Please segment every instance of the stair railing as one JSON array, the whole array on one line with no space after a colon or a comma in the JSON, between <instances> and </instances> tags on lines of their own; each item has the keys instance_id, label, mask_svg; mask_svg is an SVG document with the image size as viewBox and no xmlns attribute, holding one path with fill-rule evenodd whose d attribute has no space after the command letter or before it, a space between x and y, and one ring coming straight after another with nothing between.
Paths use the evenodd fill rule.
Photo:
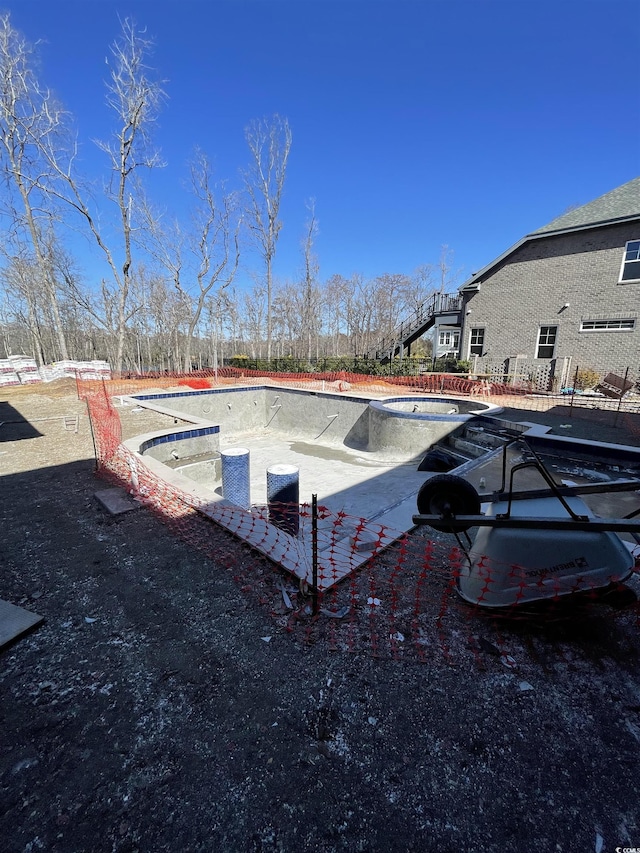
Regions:
<instances>
[{"instance_id":1,"label":"stair railing","mask_svg":"<svg viewBox=\"0 0 640 853\"><path fill-rule=\"evenodd\" d=\"M379 341L375 348L367 352L366 357L371 357L371 352L375 353L374 358L377 360L395 351L410 337L431 319L435 314L459 311L463 299L457 295L436 293L418 307L409 319L403 321L390 336L385 337Z\"/></svg>"}]
</instances>

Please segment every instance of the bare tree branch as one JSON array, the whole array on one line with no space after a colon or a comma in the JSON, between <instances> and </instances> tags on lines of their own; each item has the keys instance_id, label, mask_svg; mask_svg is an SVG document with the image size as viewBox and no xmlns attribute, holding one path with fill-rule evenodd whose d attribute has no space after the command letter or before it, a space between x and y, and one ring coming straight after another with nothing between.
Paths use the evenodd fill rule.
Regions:
<instances>
[{"instance_id":1,"label":"bare tree branch","mask_svg":"<svg viewBox=\"0 0 640 853\"><path fill-rule=\"evenodd\" d=\"M292 137L287 119L276 115L269 119L255 120L245 129L245 135L252 157L251 167L244 173L245 185L249 200L249 215L248 224L265 263L267 306L267 358L271 359L273 260L282 223L278 218Z\"/></svg>"}]
</instances>

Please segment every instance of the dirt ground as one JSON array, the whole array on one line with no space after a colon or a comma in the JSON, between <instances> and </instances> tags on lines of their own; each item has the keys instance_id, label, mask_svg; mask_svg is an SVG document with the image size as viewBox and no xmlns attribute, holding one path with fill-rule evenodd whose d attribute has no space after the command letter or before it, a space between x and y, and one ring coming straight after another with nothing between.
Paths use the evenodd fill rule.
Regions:
<instances>
[{"instance_id":1,"label":"dirt ground","mask_svg":"<svg viewBox=\"0 0 640 853\"><path fill-rule=\"evenodd\" d=\"M640 807L637 790L640 749L640 621L636 612L605 608L558 632L536 630L536 654L527 654L527 639L503 629L503 640L518 666L506 667L483 636L486 624L471 613L466 623L480 642L478 655L428 658L425 663L331 650L324 644L307 645L276 626L269 611L234 578L240 564L246 577L259 559L221 530L210 534L215 547L210 557L184 543L161 519L144 508L111 518L94 498L104 482L96 478L90 424L72 381L0 390L0 597L46 617L37 629L0 650L0 847L3 853L73 853L191 851L414 851L506 853L513 851L605 851L640 845ZM588 414L572 420L572 435L626 443L637 442L637 432ZM127 435L155 428L156 414L122 414ZM467 634L453 634L453 643L468 644ZM567 414L551 414L559 430ZM545 420L525 411L522 420Z\"/></svg>"}]
</instances>

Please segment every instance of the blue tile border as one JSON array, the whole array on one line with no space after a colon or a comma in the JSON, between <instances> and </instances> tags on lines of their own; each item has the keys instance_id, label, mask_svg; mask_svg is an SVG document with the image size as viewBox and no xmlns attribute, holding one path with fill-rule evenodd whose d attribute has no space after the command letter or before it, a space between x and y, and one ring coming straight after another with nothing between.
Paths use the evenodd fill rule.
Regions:
<instances>
[{"instance_id":1,"label":"blue tile border","mask_svg":"<svg viewBox=\"0 0 640 853\"><path fill-rule=\"evenodd\" d=\"M492 409L492 405L475 399L455 397L437 397L424 394L404 397L391 397L380 400L371 400L369 404L372 409L400 419L411 419L421 421L433 421L437 422L446 421L465 421L480 414L489 415ZM420 403L443 403L454 405L464 404L468 411L448 414L441 412L407 412L391 408L390 404L403 402Z\"/></svg>"},{"instance_id":2,"label":"blue tile border","mask_svg":"<svg viewBox=\"0 0 640 853\"><path fill-rule=\"evenodd\" d=\"M143 454L150 448L164 443L177 441L217 434L220 432L220 427L216 425L212 426L185 430L160 436L147 440L141 444L139 452Z\"/></svg>"},{"instance_id":3,"label":"blue tile border","mask_svg":"<svg viewBox=\"0 0 640 853\"><path fill-rule=\"evenodd\" d=\"M488 415L495 409L492 405L473 398L450 396L438 396L427 393L414 393L410 396L391 396L380 399L367 396L357 397L349 394L318 390L291 388L274 385L254 385L241 387L229 387L210 389L193 389L188 391L130 395L131 399L142 401L153 401L198 398L213 395L240 393L254 395L256 391L292 394L328 399L339 399L360 404L399 419L442 422L443 421L462 422L482 414ZM389 404L402 402L423 402L455 404L462 403L468 411L450 414L431 412L405 412L393 409ZM183 438L194 437L209 434L204 430L192 430L192 436L182 432L173 434ZM169 436L153 440L153 445L168 441L180 440ZM145 442L141 448L142 453L152 445ZM217 425L215 431L220 432Z\"/></svg>"},{"instance_id":4,"label":"blue tile border","mask_svg":"<svg viewBox=\"0 0 640 853\"><path fill-rule=\"evenodd\" d=\"M256 391L264 391L283 392L300 395L323 397L333 399L337 396L341 399L362 403L367 403L371 398L365 396L359 397L335 391L323 391L315 389L298 389L267 385L253 385L239 388L235 387L211 389L199 389L182 392L171 392L152 394L135 394L129 395L132 399L144 401L213 395L219 394L242 393L252 393Z\"/></svg>"},{"instance_id":5,"label":"blue tile border","mask_svg":"<svg viewBox=\"0 0 640 853\"><path fill-rule=\"evenodd\" d=\"M143 401L189 397L243 392L244 393L265 390L273 386L247 386L249 387L235 388L205 389L200 389L182 392L170 392L154 394L138 394L128 395L133 399Z\"/></svg>"}]
</instances>

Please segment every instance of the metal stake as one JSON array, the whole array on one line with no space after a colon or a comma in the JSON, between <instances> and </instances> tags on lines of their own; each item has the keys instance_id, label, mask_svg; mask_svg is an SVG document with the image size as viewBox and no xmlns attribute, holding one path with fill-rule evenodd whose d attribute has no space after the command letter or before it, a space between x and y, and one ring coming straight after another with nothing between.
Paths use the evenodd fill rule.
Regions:
<instances>
[{"instance_id":1,"label":"metal stake","mask_svg":"<svg viewBox=\"0 0 640 853\"><path fill-rule=\"evenodd\" d=\"M576 390L578 375L579 368L577 366L575 371L572 392L570 396L570 408L569 417L572 417L573 402L575 394L576 394Z\"/></svg>"},{"instance_id":2,"label":"metal stake","mask_svg":"<svg viewBox=\"0 0 640 853\"><path fill-rule=\"evenodd\" d=\"M625 372L623 384L614 420L613 426L616 427L621 408L624 395L626 392L627 382L629 370L629 367L627 367Z\"/></svg>"},{"instance_id":3,"label":"metal stake","mask_svg":"<svg viewBox=\"0 0 640 853\"><path fill-rule=\"evenodd\" d=\"M313 494L311 506L312 538L312 615L316 616L319 609L318 577L318 517L317 494Z\"/></svg>"}]
</instances>

